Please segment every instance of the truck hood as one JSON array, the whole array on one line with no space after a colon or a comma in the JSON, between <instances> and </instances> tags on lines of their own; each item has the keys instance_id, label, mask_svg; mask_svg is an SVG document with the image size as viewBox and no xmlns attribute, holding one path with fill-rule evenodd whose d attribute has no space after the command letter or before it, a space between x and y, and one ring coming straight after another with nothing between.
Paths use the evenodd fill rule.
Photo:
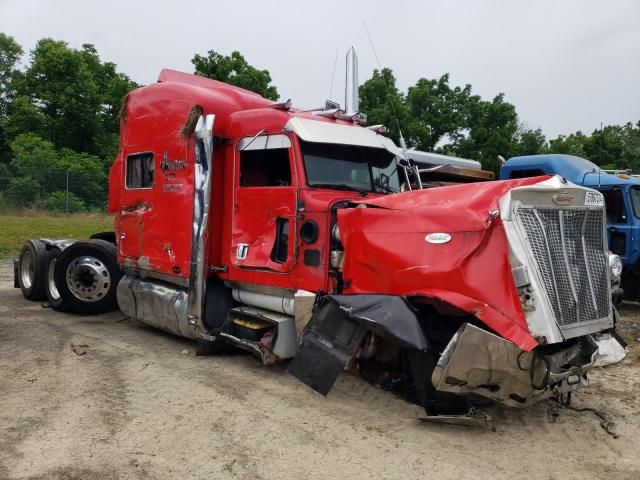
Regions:
<instances>
[{"instance_id":1,"label":"truck hood","mask_svg":"<svg viewBox=\"0 0 640 480\"><path fill-rule=\"evenodd\" d=\"M550 177L541 177L461 185L407 192L361 202L359 208L340 209L337 217L345 253L343 276L346 287L344 293L357 294L370 293L426 297L436 305L443 302L475 316L496 333L527 351L534 349L538 342L530 334L512 276L507 238L499 214L499 201L511 189L538 183Z\"/></svg>"}]
</instances>

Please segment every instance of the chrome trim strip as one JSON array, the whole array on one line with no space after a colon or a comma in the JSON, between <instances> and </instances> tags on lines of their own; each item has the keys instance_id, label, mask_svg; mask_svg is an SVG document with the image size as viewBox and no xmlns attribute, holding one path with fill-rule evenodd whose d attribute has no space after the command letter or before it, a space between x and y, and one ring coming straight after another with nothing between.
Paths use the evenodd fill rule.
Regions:
<instances>
[{"instance_id":1,"label":"chrome trim strip","mask_svg":"<svg viewBox=\"0 0 640 480\"><path fill-rule=\"evenodd\" d=\"M192 228L192 234L187 316L188 323L196 328L201 332L206 331L202 317L204 306L205 290L206 286L205 277L205 265L207 243L205 234L208 221L212 172L213 128L216 115L209 114L199 118L195 131L194 182L194 198Z\"/></svg>"}]
</instances>

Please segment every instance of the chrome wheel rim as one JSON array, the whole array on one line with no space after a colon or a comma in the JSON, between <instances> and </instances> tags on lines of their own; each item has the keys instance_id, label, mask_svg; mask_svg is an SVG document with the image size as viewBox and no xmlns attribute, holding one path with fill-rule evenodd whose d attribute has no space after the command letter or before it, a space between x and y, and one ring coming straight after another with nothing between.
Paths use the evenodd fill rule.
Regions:
<instances>
[{"instance_id":1,"label":"chrome wheel rim","mask_svg":"<svg viewBox=\"0 0 640 480\"><path fill-rule=\"evenodd\" d=\"M20 264L20 276L23 287L28 289L32 286L34 282L35 272L35 265L34 258L30 250L26 250L21 259Z\"/></svg>"},{"instance_id":2,"label":"chrome wheel rim","mask_svg":"<svg viewBox=\"0 0 640 480\"><path fill-rule=\"evenodd\" d=\"M105 297L108 292L111 285L111 279L110 274L105 264L98 258L91 256L76 257L68 266L66 272L66 278L67 286L73 295L80 300L84 302L96 302Z\"/></svg>"},{"instance_id":3,"label":"chrome wheel rim","mask_svg":"<svg viewBox=\"0 0 640 480\"><path fill-rule=\"evenodd\" d=\"M57 258L55 258L50 261L48 269L47 281L48 289L51 299L58 300L60 297L55 281L54 274L55 270L55 266L57 263Z\"/></svg>"}]
</instances>

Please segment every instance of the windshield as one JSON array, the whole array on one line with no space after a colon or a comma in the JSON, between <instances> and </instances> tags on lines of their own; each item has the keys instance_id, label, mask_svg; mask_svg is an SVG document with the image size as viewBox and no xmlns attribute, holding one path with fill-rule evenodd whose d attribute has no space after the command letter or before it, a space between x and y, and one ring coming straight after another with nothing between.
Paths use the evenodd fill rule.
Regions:
<instances>
[{"instance_id":1,"label":"windshield","mask_svg":"<svg viewBox=\"0 0 640 480\"><path fill-rule=\"evenodd\" d=\"M300 141L302 150L308 186L322 187L381 193L393 193L401 191L395 155L383 149L348 145L317 143Z\"/></svg>"}]
</instances>

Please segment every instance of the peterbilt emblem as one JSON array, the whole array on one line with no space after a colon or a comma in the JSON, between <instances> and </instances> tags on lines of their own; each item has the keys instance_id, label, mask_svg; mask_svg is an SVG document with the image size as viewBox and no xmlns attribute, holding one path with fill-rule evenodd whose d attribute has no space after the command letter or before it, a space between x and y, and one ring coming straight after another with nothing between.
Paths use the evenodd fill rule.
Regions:
<instances>
[{"instance_id":1,"label":"peterbilt emblem","mask_svg":"<svg viewBox=\"0 0 640 480\"><path fill-rule=\"evenodd\" d=\"M436 244L442 244L447 243L452 240L450 239L452 238L450 234L446 233L442 233L438 232L439 233L433 233L429 234L425 237L425 241L429 243Z\"/></svg>"},{"instance_id":2,"label":"peterbilt emblem","mask_svg":"<svg viewBox=\"0 0 640 480\"><path fill-rule=\"evenodd\" d=\"M170 160L168 156L168 152L165 151L163 155L163 159L160 163L160 167L166 179L168 180L176 177L175 171L180 170L186 169L186 161L182 160Z\"/></svg>"},{"instance_id":3,"label":"peterbilt emblem","mask_svg":"<svg viewBox=\"0 0 640 480\"><path fill-rule=\"evenodd\" d=\"M555 194L552 197L553 202L558 205L564 206L565 205L570 205L572 204L575 197L571 194L568 192L563 192Z\"/></svg>"}]
</instances>

